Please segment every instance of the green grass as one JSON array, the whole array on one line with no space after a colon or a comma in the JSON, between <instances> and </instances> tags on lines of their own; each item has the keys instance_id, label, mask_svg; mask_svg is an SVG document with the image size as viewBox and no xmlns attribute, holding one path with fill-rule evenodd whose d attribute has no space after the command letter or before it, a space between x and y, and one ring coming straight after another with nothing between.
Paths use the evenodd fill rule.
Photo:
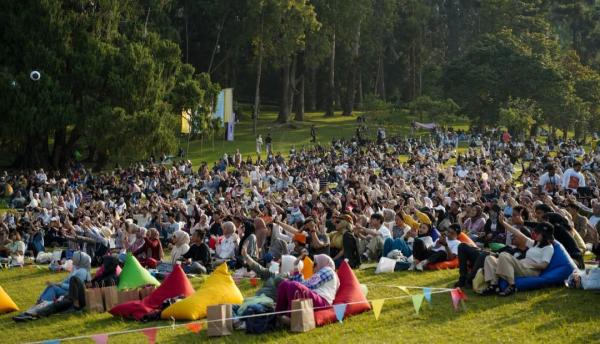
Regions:
<instances>
[{"instance_id":1,"label":"green grass","mask_svg":"<svg viewBox=\"0 0 600 344\"><path fill-rule=\"evenodd\" d=\"M295 122L283 125L275 122L277 115L272 113L261 114L256 131L265 138L270 131L273 141L273 151L287 155L294 144L298 150L305 146L311 146L310 139L310 130L312 125L317 126L318 141L323 144L329 144L333 138L349 138L354 136L357 125L356 116L344 117L337 113L335 117L325 118L322 112L306 114L304 122ZM198 166L200 162L205 161L211 163L217 161L224 153L233 154L238 147L244 159L250 154L254 159L256 156L255 137L250 119L242 120L235 128L235 141L231 142L222 140L220 134L213 144L212 140L195 140L191 142L188 157L192 162L194 166ZM410 134L410 124L415 118L404 113L396 113L394 114L378 114L368 115L369 136L374 138L379 125L384 126L388 137L399 135L405 136ZM417 131L417 135L422 136L423 140L429 140L429 131ZM456 123L455 129L468 129L466 123ZM181 145L185 150L187 146L186 138L181 138ZM262 157L265 158L264 144Z\"/></svg>"},{"instance_id":2,"label":"green grass","mask_svg":"<svg viewBox=\"0 0 600 344\"><path fill-rule=\"evenodd\" d=\"M233 336L210 340L215 343L305 343L309 342L328 343L352 342L401 343L535 343L550 342L573 343L591 343L600 341L600 328L598 324L598 306L600 302L600 293L554 288L522 293L507 298L478 296L470 294L464 311L454 311L449 294L433 294L431 307L424 302L420 314L416 316L410 298L386 301L378 322L370 312L346 319L342 324L338 323L319 328L307 333L297 334L286 331L278 331L263 335L250 335L238 330ZM0 331L5 335L0 342L11 343L105 333L140 328L169 325L169 322L153 322L145 324L117 319L108 314L69 313L56 315L28 323L14 323L11 319L15 313L0 316ZM419 273L405 272L381 275L375 275L372 268L356 271L358 279L369 286L368 300L404 295L400 290L382 287L375 285L396 285L446 287L451 286L457 277L457 270ZM58 281L65 277L64 273L57 274L31 267L0 272L0 284L21 308L25 309L32 305L44 286L45 280ZM158 343L193 342L203 342L207 340L205 329L197 336L183 327L174 329L163 329L158 332ZM142 332L109 337L110 343L146 343ZM244 295L252 295L256 290L247 281L241 283L240 287ZM192 279L195 288L202 284L202 279ZM75 342L92 343L90 339Z\"/></svg>"}]
</instances>

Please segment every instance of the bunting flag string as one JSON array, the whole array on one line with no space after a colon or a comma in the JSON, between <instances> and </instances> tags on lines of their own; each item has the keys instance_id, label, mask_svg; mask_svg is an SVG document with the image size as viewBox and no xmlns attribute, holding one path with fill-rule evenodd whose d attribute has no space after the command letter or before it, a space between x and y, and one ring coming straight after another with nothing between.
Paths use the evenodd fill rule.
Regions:
<instances>
[{"instance_id":1,"label":"bunting flag string","mask_svg":"<svg viewBox=\"0 0 600 344\"><path fill-rule=\"evenodd\" d=\"M412 295L412 299L414 308L417 315L418 315L424 298L424 294L415 294L417 295Z\"/></svg>"},{"instance_id":2,"label":"bunting flag string","mask_svg":"<svg viewBox=\"0 0 600 344\"><path fill-rule=\"evenodd\" d=\"M377 321L379 317L384 303L385 299L379 299L371 301L372 307L375 317L375 318Z\"/></svg>"},{"instance_id":3,"label":"bunting flag string","mask_svg":"<svg viewBox=\"0 0 600 344\"><path fill-rule=\"evenodd\" d=\"M33 342L28 344L60 344L61 342L85 339L91 339L98 343L103 343L102 340L108 341L108 337L125 334L142 332L147 338L148 344L155 344L158 330L171 328L173 330L178 327L184 327L195 333L200 332L204 326L210 322L221 322L225 320L241 319L245 319L270 315L289 314L290 311L282 311L231 317L231 318L211 320L212 321L204 320L197 322L178 324L173 322L167 325L148 328L133 329L92 335L85 335ZM428 287L418 287L394 286L408 295L403 295L372 300L368 300L372 305L376 319L378 319L385 301L409 298L413 298L413 305L415 301L414 297L418 295L421 299L425 298L425 293L416 295L412 295L408 292L408 288L423 289ZM450 292L453 298L457 298L458 302L466 297L461 289L441 288L429 288L431 292L428 292L429 297L433 294ZM365 303L363 301L358 301L341 304L333 305L338 321L343 322L346 309L348 305L359 304ZM330 308L332 306L324 306L322 307L314 307L315 310Z\"/></svg>"},{"instance_id":4,"label":"bunting flag string","mask_svg":"<svg viewBox=\"0 0 600 344\"><path fill-rule=\"evenodd\" d=\"M155 344L156 340L157 330L156 328L147 328L142 331L145 336L147 337L148 341L149 344Z\"/></svg>"},{"instance_id":5,"label":"bunting flag string","mask_svg":"<svg viewBox=\"0 0 600 344\"><path fill-rule=\"evenodd\" d=\"M108 342L108 335L106 334L96 334L98 335L93 335L92 338L96 344L107 344Z\"/></svg>"},{"instance_id":6,"label":"bunting flag string","mask_svg":"<svg viewBox=\"0 0 600 344\"><path fill-rule=\"evenodd\" d=\"M335 311L336 317L339 322L342 323L344 318L346 307L347 309L347 304L337 304L333 306Z\"/></svg>"},{"instance_id":7,"label":"bunting flag string","mask_svg":"<svg viewBox=\"0 0 600 344\"><path fill-rule=\"evenodd\" d=\"M408 295L411 295L407 287L403 286L397 286L397 288L401 290L403 292Z\"/></svg>"},{"instance_id":8,"label":"bunting flag string","mask_svg":"<svg viewBox=\"0 0 600 344\"><path fill-rule=\"evenodd\" d=\"M194 323L189 323L185 325L187 329L196 334L200 332L202 329L202 323L198 322Z\"/></svg>"},{"instance_id":9,"label":"bunting flag string","mask_svg":"<svg viewBox=\"0 0 600 344\"><path fill-rule=\"evenodd\" d=\"M431 288L423 288L423 293L425 300L429 303L427 304L431 305L431 292L432 292Z\"/></svg>"}]
</instances>

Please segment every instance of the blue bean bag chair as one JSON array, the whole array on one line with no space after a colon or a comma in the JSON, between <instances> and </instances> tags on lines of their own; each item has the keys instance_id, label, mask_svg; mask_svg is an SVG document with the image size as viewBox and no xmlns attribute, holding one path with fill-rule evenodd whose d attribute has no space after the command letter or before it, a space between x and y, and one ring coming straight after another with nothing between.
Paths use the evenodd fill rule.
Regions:
<instances>
[{"instance_id":1,"label":"blue bean bag chair","mask_svg":"<svg viewBox=\"0 0 600 344\"><path fill-rule=\"evenodd\" d=\"M576 266L563 246L556 239L553 244L554 248L554 252L551 260L548 266L539 276L531 277L517 277L515 280L516 287L519 291L540 289L546 287L562 285L569 276L576 268ZM508 284L505 280L501 279L499 281L499 285L502 290L506 288Z\"/></svg>"}]
</instances>

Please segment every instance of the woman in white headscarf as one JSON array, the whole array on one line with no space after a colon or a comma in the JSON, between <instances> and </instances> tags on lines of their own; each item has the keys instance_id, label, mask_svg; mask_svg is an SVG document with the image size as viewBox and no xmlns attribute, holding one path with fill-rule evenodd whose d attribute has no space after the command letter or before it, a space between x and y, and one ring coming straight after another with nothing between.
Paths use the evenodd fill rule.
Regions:
<instances>
[{"instance_id":1,"label":"woman in white headscarf","mask_svg":"<svg viewBox=\"0 0 600 344\"><path fill-rule=\"evenodd\" d=\"M183 231L175 231L171 239L172 246L171 253L171 259L170 263L175 264L178 260L182 259L184 254L188 252L190 248L189 244L190 240L189 234Z\"/></svg>"},{"instance_id":2,"label":"woman in white headscarf","mask_svg":"<svg viewBox=\"0 0 600 344\"><path fill-rule=\"evenodd\" d=\"M78 251L73 254L72 260L73 264L71 272L68 277L58 284L54 284L47 282L47 286L38 299L38 303L45 301L54 301L59 297L67 294L69 290L69 282L72 277L76 277L84 284L87 282L91 281L91 277L90 273L91 267L91 257L85 252Z\"/></svg>"},{"instance_id":3,"label":"woman in white headscarf","mask_svg":"<svg viewBox=\"0 0 600 344\"><path fill-rule=\"evenodd\" d=\"M277 288L277 293L276 312L290 311L292 302L299 296L303 298L308 298L312 299L314 308L331 306L339 288L340 283L335 270L335 263L327 254L314 255L314 266L313 268L315 272L310 279L304 280L303 276L298 272L288 280L281 282ZM302 261L307 252L304 252L296 261L297 264ZM284 323L290 321L285 314L282 319Z\"/></svg>"}]
</instances>

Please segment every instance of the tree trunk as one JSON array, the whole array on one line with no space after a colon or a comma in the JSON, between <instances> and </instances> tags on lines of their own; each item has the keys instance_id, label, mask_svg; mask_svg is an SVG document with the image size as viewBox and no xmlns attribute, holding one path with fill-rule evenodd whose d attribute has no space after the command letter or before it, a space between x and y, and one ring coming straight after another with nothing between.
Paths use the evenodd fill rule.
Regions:
<instances>
[{"instance_id":1,"label":"tree trunk","mask_svg":"<svg viewBox=\"0 0 600 344\"><path fill-rule=\"evenodd\" d=\"M360 44L361 24L359 21L357 28L352 47L350 66L348 72L348 76L345 100L343 108L343 116L351 116L353 111L356 91L356 73L358 61L359 52Z\"/></svg>"},{"instance_id":2,"label":"tree trunk","mask_svg":"<svg viewBox=\"0 0 600 344\"><path fill-rule=\"evenodd\" d=\"M299 88L297 96L296 108L295 121L304 121L304 116L305 108L304 104L305 88L305 77L306 76L302 75L299 82Z\"/></svg>"},{"instance_id":3,"label":"tree trunk","mask_svg":"<svg viewBox=\"0 0 600 344\"><path fill-rule=\"evenodd\" d=\"M294 108L294 103L295 97L297 93L296 88L296 82L297 84L296 77L298 60L298 56L296 53L293 58L291 67L289 72L290 76L290 88L289 93L290 91L289 100L289 108L288 113L290 114L293 112Z\"/></svg>"},{"instance_id":4,"label":"tree trunk","mask_svg":"<svg viewBox=\"0 0 600 344\"><path fill-rule=\"evenodd\" d=\"M256 78L255 93L254 105L253 114L253 132L256 137L257 131L257 125L259 112L260 98L260 87L262 71L263 52L262 47L262 41L259 50Z\"/></svg>"},{"instance_id":5,"label":"tree trunk","mask_svg":"<svg viewBox=\"0 0 600 344\"><path fill-rule=\"evenodd\" d=\"M330 59L329 72L329 76L328 95L325 108L326 108L325 117L333 117L334 115L335 86L335 58L336 42L335 25L334 30L332 37L332 49Z\"/></svg>"},{"instance_id":6,"label":"tree trunk","mask_svg":"<svg viewBox=\"0 0 600 344\"><path fill-rule=\"evenodd\" d=\"M62 127L56 130L54 134L54 140L51 159L51 166L55 169L59 169L63 166L63 161L65 158L63 154L65 150L66 142L66 128Z\"/></svg>"},{"instance_id":7,"label":"tree trunk","mask_svg":"<svg viewBox=\"0 0 600 344\"><path fill-rule=\"evenodd\" d=\"M109 160L109 155L107 151L103 150L99 150L96 155L97 159L93 169L96 172L101 171L107 164Z\"/></svg>"},{"instance_id":8,"label":"tree trunk","mask_svg":"<svg viewBox=\"0 0 600 344\"><path fill-rule=\"evenodd\" d=\"M460 31L460 25L461 19L459 18L460 14L460 9L459 0L448 0L445 5L447 24L447 59L448 61L455 58L459 55L460 47L459 43Z\"/></svg>"},{"instance_id":9,"label":"tree trunk","mask_svg":"<svg viewBox=\"0 0 600 344\"><path fill-rule=\"evenodd\" d=\"M358 79L358 98L359 96L358 104L358 108L362 110L364 105L363 91L362 78L362 74L363 73L359 72Z\"/></svg>"},{"instance_id":10,"label":"tree trunk","mask_svg":"<svg viewBox=\"0 0 600 344\"><path fill-rule=\"evenodd\" d=\"M290 93L290 63L286 63L282 69L282 96L280 104L280 109L278 117L276 121L280 123L287 123L289 116L289 107L290 99L289 101Z\"/></svg>"},{"instance_id":11,"label":"tree trunk","mask_svg":"<svg viewBox=\"0 0 600 344\"><path fill-rule=\"evenodd\" d=\"M308 106L307 106L309 111L316 111L317 107L317 85L316 72L316 68L311 68L310 71L310 78L308 90Z\"/></svg>"}]
</instances>

